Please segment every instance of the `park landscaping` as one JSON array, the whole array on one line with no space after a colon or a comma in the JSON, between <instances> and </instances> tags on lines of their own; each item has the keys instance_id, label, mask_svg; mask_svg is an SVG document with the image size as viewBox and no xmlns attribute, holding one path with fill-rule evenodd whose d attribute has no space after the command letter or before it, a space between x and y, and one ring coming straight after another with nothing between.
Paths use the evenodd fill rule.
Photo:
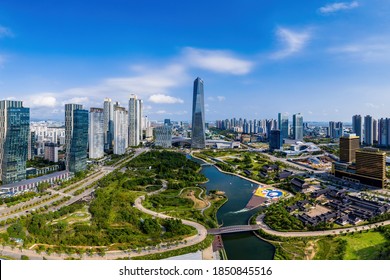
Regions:
<instances>
[{"instance_id":1,"label":"park landscaping","mask_svg":"<svg viewBox=\"0 0 390 280\"><path fill-rule=\"evenodd\" d=\"M162 244L167 244L171 246L189 236L196 234L196 229L182 224L180 219L165 219L153 218L133 207L136 198L147 193L162 187L164 179L168 181L168 195L190 185L197 196L201 193L195 182L204 182L204 176L198 172L201 168L198 164L189 160L182 154L164 151L150 151L125 164L120 171L113 172L97 182L94 197L90 203L77 203L64 207L55 212L43 213L34 213L16 221L0 236L3 244L12 244L17 245L14 240L21 240L24 248L33 248L38 251L45 251L49 254L63 252L70 254L97 253L103 255L106 250L134 250L138 251L144 248L154 248ZM177 197L170 202L179 201L178 205L194 206L194 201L184 197L180 199ZM190 184L185 182L194 182Z\"/></svg>"}]
</instances>

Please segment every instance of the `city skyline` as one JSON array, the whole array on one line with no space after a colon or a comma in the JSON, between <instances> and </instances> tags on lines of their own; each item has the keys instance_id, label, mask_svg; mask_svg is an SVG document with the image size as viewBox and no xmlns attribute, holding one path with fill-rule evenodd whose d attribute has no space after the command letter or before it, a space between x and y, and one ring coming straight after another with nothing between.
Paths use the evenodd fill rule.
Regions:
<instances>
[{"instance_id":1,"label":"city skyline","mask_svg":"<svg viewBox=\"0 0 390 280\"><path fill-rule=\"evenodd\" d=\"M206 120L224 119L227 111L249 119L276 118L275 112L288 113L290 117L300 111L306 121L335 121L350 122L350 116L357 114L370 115L374 118L388 117L386 110L390 103L386 98L390 86L383 74L388 67L390 39L386 23L390 4L384 0L358 1L303 1L299 3L284 1L268 4L251 1L237 4L235 0L221 6L218 2L204 4L202 0L188 10L188 4L177 1L167 3L125 3L121 1L98 1L91 12L88 4L71 1L60 1L53 6L48 0L37 3L2 1L0 15L0 92L4 99L24 100L27 107L31 108L31 120L51 119L63 121L65 103L83 104L86 109L99 106L106 96L126 105L130 94L135 94L145 101L144 112L151 119L191 119L191 79L200 75L208 84L208 95L205 101ZM194 20L201 11L203 16L202 21ZM216 20L215 13L226 15Z\"/></svg>"}]
</instances>

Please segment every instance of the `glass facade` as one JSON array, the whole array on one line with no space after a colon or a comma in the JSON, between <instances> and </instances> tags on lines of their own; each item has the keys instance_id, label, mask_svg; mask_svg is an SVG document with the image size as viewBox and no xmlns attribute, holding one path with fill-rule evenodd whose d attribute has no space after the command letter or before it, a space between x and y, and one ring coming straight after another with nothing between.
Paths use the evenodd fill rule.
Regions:
<instances>
[{"instance_id":1,"label":"glass facade","mask_svg":"<svg viewBox=\"0 0 390 280\"><path fill-rule=\"evenodd\" d=\"M284 114L279 113L278 116L278 129L280 130L281 134L281 139L287 139L289 135L289 131L288 133L289 127L289 123L288 116Z\"/></svg>"},{"instance_id":2,"label":"glass facade","mask_svg":"<svg viewBox=\"0 0 390 280\"><path fill-rule=\"evenodd\" d=\"M104 140L105 150L109 150L112 149L113 145L113 141L114 121L113 122L114 115L113 117L114 111L114 106L111 99L107 98L104 101Z\"/></svg>"},{"instance_id":3,"label":"glass facade","mask_svg":"<svg viewBox=\"0 0 390 280\"><path fill-rule=\"evenodd\" d=\"M294 114L293 117L293 136L294 140L303 140L303 116L299 114Z\"/></svg>"},{"instance_id":4,"label":"glass facade","mask_svg":"<svg viewBox=\"0 0 390 280\"><path fill-rule=\"evenodd\" d=\"M0 148L1 166L0 170L2 183L7 184L17 182L26 179L26 163L28 155L29 141L30 112L29 108L24 108L21 101L0 101Z\"/></svg>"},{"instance_id":5,"label":"glass facade","mask_svg":"<svg viewBox=\"0 0 390 280\"><path fill-rule=\"evenodd\" d=\"M82 171L86 169L87 161L88 132L88 111L81 109L76 109L73 113L73 135L70 147L69 160L69 171L73 172L77 172Z\"/></svg>"},{"instance_id":6,"label":"glass facade","mask_svg":"<svg viewBox=\"0 0 390 280\"><path fill-rule=\"evenodd\" d=\"M172 126L168 125L164 125L164 126L157 127L154 129L155 137L155 146L163 147L164 148L168 148L172 147Z\"/></svg>"},{"instance_id":7,"label":"glass facade","mask_svg":"<svg viewBox=\"0 0 390 280\"><path fill-rule=\"evenodd\" d=\"M193 99L192 122L192 133L191 137L192 139L192 143L191 147L197 149L201 149L205 148L205 126L204 103L204 87L203 82L199 77L194 81L193 95Z\"/></svg>"}]
</instances>

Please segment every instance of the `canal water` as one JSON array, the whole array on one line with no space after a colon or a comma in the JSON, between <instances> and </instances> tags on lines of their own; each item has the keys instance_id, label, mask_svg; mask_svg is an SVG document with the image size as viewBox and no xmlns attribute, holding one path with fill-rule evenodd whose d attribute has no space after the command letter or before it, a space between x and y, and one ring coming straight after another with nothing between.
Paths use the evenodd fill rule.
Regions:
<instances>
[{"instance_id":1,"label":"canal water","mask_svg":"<svg viewBox=\"0 0 390 280\"><path fill-rule=\"evenodd\" d=\"M209 190L216 190L224 191L229 200L221 207L217 213L218 222L224 226L237 225L247 225L249 219L258 209L248 211L244 209L258 185L237 176L223 173L213 166L202 166L202 173L210 180L203 185ZM274 247L270 244L258 238L251 232L245 233L238 233L222 235L224 246L229 260L269 260L273 259L274 251ZM192 158L195 162L204 163L196 159Z\"/></svg>"}]
</instances>

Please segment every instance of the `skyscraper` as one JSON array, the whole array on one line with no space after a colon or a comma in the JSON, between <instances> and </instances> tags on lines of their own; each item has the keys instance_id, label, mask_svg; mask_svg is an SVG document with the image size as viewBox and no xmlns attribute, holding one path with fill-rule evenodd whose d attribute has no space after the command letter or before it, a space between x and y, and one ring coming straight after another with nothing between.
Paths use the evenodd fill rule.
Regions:
<instances>
[{"instance_id":1,"label":"skyscraper","mask_svg":"<svg viewBox=\"0 0 390 280\"><path fill-rule=\"evenodd\" d=\"M124 107L116 106L114 108L114 142L113 153L116 154L120 155L125 153L127 147L129 146L128 141L128 135L129 137L128 128L128 113Z\"/></svg>"},{"instance_id":2,"label":"skyscraper","mask_svg":"<svg viewBox=\"0 0 390 280\"><path fill-rule=\"evenodd\" d=\"M360 138L360 140L361 144L363 140L362 125L362 119L361 115L354 115L352 118L352 132L356 134L356 136L359 136Z\"/></svg>"},{"instance_id":3,"label":"skyscraper","mask_svg":"<svg viewBox=\"0 0 390 280\"><path fill-rule=\"evenodd\" d=\"M341 137L340 138L339 146L340 150L340 161L346 163L350 163L355 161L356 157L356 152L360 147L360 142L359 137L354 134L346 134L345 136Z\"/></svg>"},{"instance_id":4,"label":"skyscraper","mask_svg":"<svg viewBox=\"0 0 390 280\"><path fill-rule=\"evenodd\" d=\"M288 130L289 122L288 117L286 114L278 113L278 128L280 131L281 135L281 139L287 139L289 135Z\"/></svg>"},{"instance_id":5,"label":"skyscraper","mask_svg":"<svg viewBox=\"0 0 390 280\"><path fill-rule=\"evenodd\" d=\"M139 99L138 100L136 95L132 94L129 99L128 120L128 145L131 146L137 146L139 145L141 140L142 140L142 119L143 101Z\"/></svg>"},{"instance_id":6,"label":"skyscraper","mask_svg":"<svg viewBox=\"0 0 390 280\"><path fill-rule=\"evenodd\" d=\"M372 116L368 115L364 117L364 144L367 145L373 145L373 121Z\"/></svg>"},{"instance_id":7,"label":"skyscraper","mask_svg":"<svg viewBox=\"0 0 390 280\"><path fill-rule=\"evenodd\" d=\"M105 136L104 129L104 109L100 108L90 108L89 119L89 158L94 159L102 158L104 155L104 134Z\"/></svg>"},{"instance_id":8,"label":"skyscraper","mask_svg":"<svg viewBox=\"0 0 390 280\"><path fill-rule=\"evenodd\" d=\"M107 151L111 149L112 149L113 141L113 129L114 131L113 122L113 117L114 109L112 101L109 97L104 100L104 121L103 125L104 135L104 147Z\"/></svg>"},{"instance_id":9,"label":"skyscraper","mask_svg":"<svg viewBox=\"0 0 390 280\"><path fill-rule=\"evenodd\" d=\"M66 170L73 172L77 172L82 171L86 169L87 154L88 138L88 110L82 110L83 106L79 104L65 104L65 144Z\"/></svg>"},{"instance_id":10,"label":"skyscraper","mask_svg":"<svg viewBox=\"0 0 390 280\"><path fill-rule=\"evenodd\" d=\"M378 144L381 146L386 147L390 145L390 119L388 118L380 118L378 124Z\"/></svg>"},{"instance_id":11,"label":"skyscraper","mask_svg":"<svg viewBox=\"0 0 390 280\"><path fill-rule=\"evenodd\" d=\"M293 138L294 140L298 140L302 141L303 139L303 116L299 113L293 115Z\"/></svg>"},{"instance_id":12,"label":"skyscraper","mask_svg":"<svg viewBox=\"0 0 390 280\"><path fill-rule=\"evenodd\" d=\"M329 124L329 134L330 138L335 139L337 139L341 137L343 133L343 124L342 122L338 122L330 121Z\"/></svg>"},{"instance_id":13,"label":"skyscraper","mask_svg":"<svg viewBox=\"0 0 390 280\"><path fill-rule=\"evenodd\" d=\"M192 143L191 147L197 149L201 149L205 148L205 125L204 102L204 87L203 80L198 77L194 80L193 94L193 98L192 121L192 134L191 132Z\"/></svg>"},{"instance_id":14,"label":"skyscraper","mask_svg":"<svg viewBox=\"0 0 390 280\"><path fill-rule=\"evenodd\" d=\"M373 141L374 143L378 143L378 120L374 119L373 120Z\"/></svg>"},{"instance_id":15,"label":"skyscraper","mask_svg":"<svg viewBox=\"0 0 390 280\"><path fill-rule=\"evenodd\" d=\"M30 113L29 108L23 107L23 102L21 101L2 100L0 103L0 177L3 183L6 184L17 182L26 179L26 163L28 154L29 140Z\"/></svg>"}]
</instances>

